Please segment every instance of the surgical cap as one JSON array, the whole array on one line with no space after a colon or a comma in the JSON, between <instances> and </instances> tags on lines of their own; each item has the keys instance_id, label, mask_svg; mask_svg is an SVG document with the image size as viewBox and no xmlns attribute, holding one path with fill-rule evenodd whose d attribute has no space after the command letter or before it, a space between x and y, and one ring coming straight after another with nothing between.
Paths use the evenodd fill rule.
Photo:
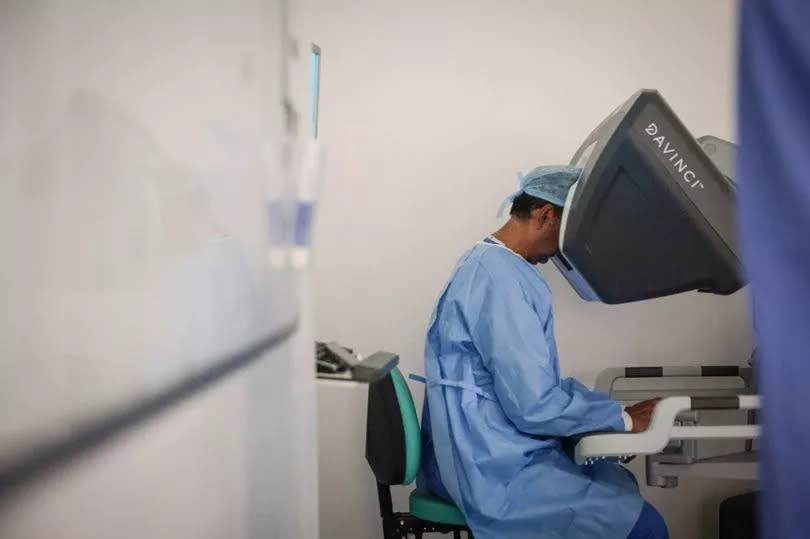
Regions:
<instances>
[{"instance_id":1,"label":"surgical cap","mask_svg":"<svg viewBox=\"0 0 810 539\"><path fill-rule=\"evenodd\" d=\"M520 185L518 190L505 199L498 211L498 218L502 215L507 206L523 193L542 199L563 208L570 187L579 179L581 168L570 166L540 166L525 175L518 173Z\"/></svg>"}]
</instances>

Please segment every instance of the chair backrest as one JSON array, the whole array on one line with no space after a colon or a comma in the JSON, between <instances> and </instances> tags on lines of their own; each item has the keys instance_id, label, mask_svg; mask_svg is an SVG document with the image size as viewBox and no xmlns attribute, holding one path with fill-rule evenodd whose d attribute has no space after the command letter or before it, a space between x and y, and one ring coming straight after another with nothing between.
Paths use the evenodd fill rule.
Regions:
<instances>
[{"instance_id":1,"label":"chair backrest","mask_svg":"<svg viewBox=\"0 0 810 539\"><path fill-rule=\"evenodd\" d=\"M421 434L413 399L407 384L399 370L395 368L385 377L369 385L367 411L366 440L366 458L378 482L384 485L410 484L415 478L420 466L421 458Z\"/></svg>"}]
</instances>

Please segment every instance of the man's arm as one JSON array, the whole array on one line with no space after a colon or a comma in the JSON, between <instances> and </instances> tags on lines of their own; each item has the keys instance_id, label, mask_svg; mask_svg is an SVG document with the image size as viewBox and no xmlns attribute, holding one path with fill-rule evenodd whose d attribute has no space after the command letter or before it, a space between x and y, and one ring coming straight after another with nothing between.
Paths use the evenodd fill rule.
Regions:
<instances>
[{"instance_id":1,"label":"man's arm","mask_svg":"<svg viewBox=\"0 0 810 539\"><path fill-rule=\"evenodd\" d=\"M607 394L590 390L590 389L573 377L562 379L561 384L566 391L573 392L581 392L585 398L589 398L591 396L595 396L601 399L609 398ZM629 432L633 431L633 420L630 414L622 406L622 418L624 425L624 431Z\"/></svg>"},{"instance_id":2,"label":"man's arm","mask_svg":"<svg viewBox=\"0 0 810 539\"><path fill-rule=\"evenodd\" d=\"M629 407L622 407L622 416L624 423L624 430L627 432L641 432L647 429L655 406L660 401L660 397L639 402ZM574 378L564 378L561 383L562 387L571 392L576 391L582 393L584 398L595 398L600 400L608 398L607 394L590 390L580 382Z\"/></svg>"}]
</instances>

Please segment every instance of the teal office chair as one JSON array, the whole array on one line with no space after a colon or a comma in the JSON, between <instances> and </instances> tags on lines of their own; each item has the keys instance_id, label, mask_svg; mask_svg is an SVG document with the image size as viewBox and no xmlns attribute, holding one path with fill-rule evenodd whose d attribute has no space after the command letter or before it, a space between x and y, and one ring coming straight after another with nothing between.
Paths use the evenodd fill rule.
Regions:
<instances>
[{"instance_id":1,"label":"teal office chair","mask_svg":"<svg viewBox=\"0 0 810 539\"><path fill-rule=\"evenodd\" d=\"M462 513L456 506L430 494L416 491L411 492L409 500L409 512L393 512L390 485L408 485L413 482L420 468L422 443L420 427L410 391L407 384L399 370L394 368L388 375L369 385L366 434L366 458L376 478L384 539L402 539L412 535L420 539L424 533L453 533L454 538L460 539L462 531L466 532L468 538L473 538Z\"/></svg>"}]
</instances>

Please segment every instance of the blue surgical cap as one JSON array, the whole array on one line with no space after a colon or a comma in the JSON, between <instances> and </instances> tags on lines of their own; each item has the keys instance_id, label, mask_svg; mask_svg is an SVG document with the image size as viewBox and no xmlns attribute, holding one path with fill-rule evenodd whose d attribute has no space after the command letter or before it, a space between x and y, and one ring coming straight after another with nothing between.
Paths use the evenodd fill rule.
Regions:
<instances>
[{"instance_id":1,"label":"blue surgical cap","mask_svg":"<svg viewBox=\"0 0 810 539\"><path fill-rule=\"evenodd\" d=\"M579 179L581 168L570 166L541 166L534 169L526 175L518 174L520 185L519 189L504 200L497 214L499 218L508 205L513 202L515 198L524 193L547 201L563 208L570 187Z\"/></svg>"}]
</instances>

